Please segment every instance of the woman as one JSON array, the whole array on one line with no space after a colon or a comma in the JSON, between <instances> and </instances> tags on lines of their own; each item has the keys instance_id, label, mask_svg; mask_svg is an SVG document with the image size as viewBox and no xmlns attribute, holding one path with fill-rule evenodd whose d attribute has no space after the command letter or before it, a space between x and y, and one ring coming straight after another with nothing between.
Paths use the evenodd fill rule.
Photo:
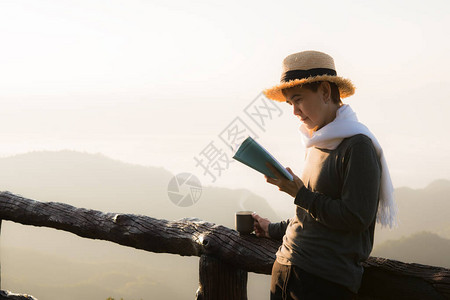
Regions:
<instances>
[{"instance_id":1,"label":"woman","mask_svg":"<svg viewBox=\"0 0 450 300\"><path fill-rule=\"evenodd\" d=\"M314 51L306 51L289 55L283 62L283 72L280 84L263 92L269 99L285 102L292 106L294 115L298 116L301 122L300 131L306 147L305 167L300 178L287 168L294 178L293 182L287 179L272 166L268 165L277 178L266 177L266 181L292 196L296 205L296 212L294 217L278 223L272 223L266 219L254 214L256 236L263 236L283 240L282 244L276 254L276 260L272 268L271 299L353 299L359 290L363 272L362 262L368 258L373 246L375 222L379 221L383 225L395 225L396 208L393 197L393 189L387 165L380 145L371 132L360 122L348 104L343 104L341 99L350 96L354 93L354 88L350 80L337 76L333 58L325 53Z\"/></svg>"}]
</instances>

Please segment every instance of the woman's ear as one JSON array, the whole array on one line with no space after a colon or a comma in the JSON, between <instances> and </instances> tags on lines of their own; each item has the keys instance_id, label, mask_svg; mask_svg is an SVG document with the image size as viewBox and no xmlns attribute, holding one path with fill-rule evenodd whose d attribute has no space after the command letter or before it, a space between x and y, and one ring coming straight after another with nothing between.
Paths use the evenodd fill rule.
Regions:
<instances>
[{"instance_id":1,"label":"woman's ear","mask_svg":"<svg viewBox=\"0 0 450 300\"><path fill-rule=\"evenodd\" d=\"M330 101L331 101L331 87L330 83L326 81L322 81L320 87L324 102L327 103Z\"/></svg>"}]
</instances>

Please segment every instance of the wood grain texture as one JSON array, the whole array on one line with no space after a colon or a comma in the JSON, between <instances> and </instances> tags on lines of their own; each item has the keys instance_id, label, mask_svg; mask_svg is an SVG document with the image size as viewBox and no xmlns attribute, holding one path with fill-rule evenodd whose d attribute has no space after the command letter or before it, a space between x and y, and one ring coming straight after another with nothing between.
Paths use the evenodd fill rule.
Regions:
<instances>
[{"instance_id":1,"label":"wood grain texture","mask_svg":"<svg viewBox=\"0 0 450 300\"><path fill-rule=\"evenodd\" d=\"M235 268L212 256L203 255L200 257L199 270L199 287L196 294L196 300L228 300L230 299L243 300L247 299L247 286L248 272Z\"/></svg>"},{"instance_id":2,"label":"wood grain texture","mask_svg":"<svg viewBox=\"0 0 450 300\"><path fill-rule=\"evenodd\" d=\"M254 235L240 236L238 232L226 227L191 218L172 221L157 219L142 215L110 213L75 207L67 204L55 202L41 202L26 198L7 192L0 192L0 219L8 220L27 225L50 227L70 232L86 238L106 240L123 245L158 253L170 253L185 256L200 256L204 254L211 254L227 263L246 271L265 274L270 274L276 251L281 243L270 239L258 238Z\"/></svg>"},{"instance_id":3,"label":"wood grain texture","mask_svg":"<svg viewBox=\"0 0 450 300\"><path fill-rule=\"evenodd\" d=\"M192 218L170 221L141 215L110 213L75 207L67 204L55 202L40 202L7 192L0 192L0 219L8 220L26 225L43 226L71 232L85 238L106 240L123 245L158 253L170 253L185 256L201 256L205 261L200 260L200 265L205 267L203 275L221 267L229 269L230 273L235 275L242 271L259 273L270 275L276 252L282 242L265 238L258 238L253 235L241 235L235 230L219 225ZM363 265L365 270L359 295L360 299L450 299L450 269L411 263L405 263L384 258L370 257ZM204 285L211 286L204 277ZM219 260L223 265L214 266Z\"/></svg>"},{"instance_id":4,"label":"wood grain texture","mask_svg":"<svg viewBox=\"0 0 450 300\"><path fill-rule=\"evenodd\" d=\"M0 290L0 300L38 300L32 296L24 294L23 295L19 294L11 293L10 291L6 291Z\"/></svg>"}]
</instances>

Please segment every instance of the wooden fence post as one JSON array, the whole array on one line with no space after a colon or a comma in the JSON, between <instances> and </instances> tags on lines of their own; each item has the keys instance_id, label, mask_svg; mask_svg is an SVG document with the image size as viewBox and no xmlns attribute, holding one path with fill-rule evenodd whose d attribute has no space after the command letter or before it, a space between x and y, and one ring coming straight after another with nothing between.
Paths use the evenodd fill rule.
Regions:
<instances>
[{"instance_id":1,"label":"wooden fence post","mask_svg":"<svg viewBox=\"0 0 450 300\"><path fill-rule=\"evenodd\" d=\"M236 268L214 257L207 255L201 255L199 262L199 287L196 294L196 300L247 300L247 283L248 275L247 271Z\"/></svg>"}]
</instances>

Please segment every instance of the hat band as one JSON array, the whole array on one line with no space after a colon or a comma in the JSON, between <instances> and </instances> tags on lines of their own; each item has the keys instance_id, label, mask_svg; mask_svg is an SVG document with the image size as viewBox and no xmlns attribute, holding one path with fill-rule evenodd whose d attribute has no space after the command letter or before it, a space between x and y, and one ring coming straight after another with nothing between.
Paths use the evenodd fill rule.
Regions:
<instances>
[{"instance_id":1,"label":"hat band","mask_svg":"<svg viewBox=\"0 0 450 300\"><path fill-rule=\"evenodd\" d=\"M325 75L336 76L337 74L336 70L325 68L312 68L314 69L302 70L292 70L285 72L281 79L281 82L287 82L291 80L308 78L309 77L321 75Z\"/></svg>"}]
</instances>

